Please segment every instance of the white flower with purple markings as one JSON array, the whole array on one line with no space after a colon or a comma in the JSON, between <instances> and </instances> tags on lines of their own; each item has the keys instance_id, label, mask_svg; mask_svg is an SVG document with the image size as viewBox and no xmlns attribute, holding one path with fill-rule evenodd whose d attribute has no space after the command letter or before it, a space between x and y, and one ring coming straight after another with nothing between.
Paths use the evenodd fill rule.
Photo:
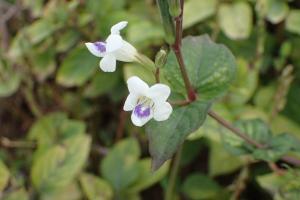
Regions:
<instances>
[{"instance_id":1,"label":"white flower with purple markings","mask_svg":"<svg viewBox=\"0 0 300 200\"><path fill-rule=\"evenodd\" d=\"M85 43L86 46L90 52L94 55L98 57L103 57L100 62L100 68L105 72L114 72L116 69L116 62L117 60L125 62L130 62L137 61L137 58L138 54L136 49L131 44L124 40L123 39L120 34L120 30L124 29L127 26L128 22L124 21L123 21L114 25L111 29L111 33L105 41L99 41L91 43L92 42Z\"/></svg>"},{"instance_id":2,"label":"white flower with purple markings","mask_svg":"<svg viewBox=\"0 0 300 200\"><path fill-rule=\"evenodd\" d=\"M126 111L132 111L131 119L134 125L138 126L142 126L146 123L153 118L157 121L162 121L167 120L172 112L172 107L167 101L170 94L170 89L168 85L158 83L150 87L143 81L139 78L135 76L128 78L127 82L129 91L129 94L125 102L123 109Z\"/></svg>"}]
</instances>

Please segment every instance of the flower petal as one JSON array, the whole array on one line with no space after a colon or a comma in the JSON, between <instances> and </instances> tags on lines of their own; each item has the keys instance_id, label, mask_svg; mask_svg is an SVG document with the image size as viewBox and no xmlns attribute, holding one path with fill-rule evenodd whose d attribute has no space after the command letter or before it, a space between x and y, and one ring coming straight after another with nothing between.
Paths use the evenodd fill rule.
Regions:
<instances>
[{"instance_id":1,"label":"flower petal","mask_svg":"<svg viewBox=\"0 0 300 200\"><path fill-rule=\"evenodd\" d=\"M107 52L111 52L115 51L119 49L123 46L124 43L122 37L120 35L112 34L106 39L107 46L106 44L106 50Z\"/></svg>"},{"instance_id":2,"label":"flower petal","mask_svg":"<svg viewBox=\"0 0 300 200\"><path fill-rule=\"evenodd\" d=\"M123 29L127 26L128 22L126 21L122 21L118 23L111 27L111 34L118 34L121 32L119 31Z\"/></svg>"},{"instance_id":3,"label":"flower petal","mask_svg":"<svg viewBox=\"0 0 300 200\"><path fill-rule=\"evenodd\" d=\"M116 55L116 59L125 62L131 62L136 61L136 58L137 52L136 48L129 43L127 41L123 40L123 46L119 49L115 51L114 52L115 57Z\"/></svg>"},{"instance_id":4,"label":"flower petal","mask_svg":"<svg viewBox=\"0 0 300 200\"><path fill-rule=\"evenodd\" d=\"M153 116L156 121L163 121L168 119L171 114L173 110L171 105L167 102L162 102L164 103L155 104L154 112L154 116Z\"/></svg>"},{"instance_id":5,"label":"flower petal","mask_svg":"<svg viewBox=\"0 0 300 200\"><path fill-rule=\"evenodd\" d=\"M93 43L89 42L84 44L86 45L86 46L90 52L91 53L96 56L99 57L103 57L105 54L105 52L100 51L100 48L96 45L100 43L101 42L97 42ZM104 47L105 49L105 46Z\"/></svg>"},{"instance_id":6,"label":"flower petal","mask_svg":"<svg viewBox=\"0 0 300 200\"><path fill-rule=\"evenodd\" d=\"M166 84L162 84L158 83L160 84L156 84L152 86L151 86L148 92L147 97L151 98L154 102L165 102L169 96L171 91L169 86L165 85Z\"/></svg>"},{"instance_id":7,"label":"flower petal","mask_svg":"<svg viewBox=\"0 0 300 200\"><path fill-rule=\"evenodd\" d=\"M130 111L134 109L137 103L138 98L137 96L133 94L129 94L125 102L123 107L124 111Z\"/></svg>"},{"instance_id":8,"label":"flower petal","mask_svg":"<svg viewBox=\"0 0 300 200\"><path fill-rule=\"evenodd\" d=\"M133 111L131 115L131 119L134 125L135 125L139 127L143 126L145 124L152 118L153 118L153 112L151 111L150 115L146 117L140 117L137 115L136 115L134 111Z\"/></svg>"},{"instance_id":9,"label":"flower petal","mask_svg":"<svg viewBox=\"0 0 300 200\"><path fill-rule=\"evenodd\" d=\"M148 92L149 86L142 80L136 76L134 76L130 77L127 81L128 89L130 93L135 95L138 96L143 96Z\"/></svg>"},{"instance_id":10,"label":"flower petal","mask_svg":"<svg viewBox=\"0 0 300 200\"><path fill-rule=\"evenodd\" d=\"M100 68L105 72L114 72L116 69L116 57L115 59L114 55L110 54L106 54L102 59L100 62Z\"/></svg>"}]
</instances>

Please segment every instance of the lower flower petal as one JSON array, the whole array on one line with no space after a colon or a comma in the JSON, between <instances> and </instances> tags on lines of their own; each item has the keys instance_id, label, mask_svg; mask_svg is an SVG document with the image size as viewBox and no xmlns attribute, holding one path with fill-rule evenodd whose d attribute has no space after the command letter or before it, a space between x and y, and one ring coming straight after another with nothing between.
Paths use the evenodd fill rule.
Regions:
<instances>
[{"instance_id":1,"label":"lower flower petal","mask_svg":"<svg viewBox=\"0 0 300 200\"><path fill-rule=\"evenodd\" d=\"M91 53L95 56L99 57L103 57L105 54L106 50L105 43L101 42L95 42L93 43L89 42L84 44L86 45L86 46L90 52Z\"/></svg>"},{"instance_id":2,"label":"lower flower petal","mask_svg":"<svg viewBox=\"0 0 300 200\"><path fill-rule=\"evenodd\" d=\"M137 96L133 94L129 94L125 102L123 107L124 111L130 111L134 109L137 103L138 98Z\"/></svg>"},{"instance_id":3,"label":"lower flower petal","mask_svg":"<svg viewBox=\"0 0 300 200\"><path fill-rule=\"evenodd\" d=\"M171 114L173 110L171 105L167 102L161 102L163 103L155 104L154 111L154 116L153 116L156 121L163 121L168 119Z\"/></svg>"},{"instance_id":4,"label":"lower flower petal","mask_svg":"<svg viewBox=\"0 0 300 200\"><path fill-rule=\"evenodd\" d=\"M134 125L138 126L139 127L143 126L145 124L153 117L153 113L151 109L149 115L148 114L142 115L139 114L134 110L131 115L131 119Z\"/></svg>"},{"instance_id":5,"label":"lower flower petal","mask_svg":"<svg viewBox=\"0 0 300 200\"><path fill-rule=\"evenodd\" d=\"M108 54L104 56L100 62L100 68L105 72L114 72L116 69L116 60L115 56L111 54Z\"/></svg>"}]
</instances>

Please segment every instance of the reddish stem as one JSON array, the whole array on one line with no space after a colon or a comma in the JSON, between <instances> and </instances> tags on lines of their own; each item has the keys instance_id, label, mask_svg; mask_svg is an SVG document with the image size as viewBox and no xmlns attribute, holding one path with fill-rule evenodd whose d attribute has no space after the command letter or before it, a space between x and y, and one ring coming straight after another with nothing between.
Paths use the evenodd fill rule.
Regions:
<instances>
[{"instance_id":1,"label":"reddish stem","mask_svg":"<svg viewBox=\"0 0 300 200\"><path fill-rule=\"evenodd\" d=\"M179 16L175 18L176 28L176 37L175 42L172 46L172 48L176 56L180 69L185 85L188 97L190 101L195 101L196 99L196 93L191 84L189 77L187 73L186 67L184 61L181 50L182 34L182 30L183 12L184 4L183 0L181 0L181 12Z\"/></svg>"}]
</instances>

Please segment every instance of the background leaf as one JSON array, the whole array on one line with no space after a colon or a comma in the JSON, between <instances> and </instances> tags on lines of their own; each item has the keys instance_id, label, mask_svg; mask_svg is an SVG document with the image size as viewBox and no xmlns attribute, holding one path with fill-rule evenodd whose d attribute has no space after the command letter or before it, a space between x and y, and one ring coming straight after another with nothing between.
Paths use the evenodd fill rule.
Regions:
<instances>
[{"instance_id":1,"label":"background leaf","mask_svg":"<svg viewBox=\"0 0 300 200\"><path fill-rule=\"evenodd\" d=\"M291 10L288 16L286 24L286 29L291 32L293 33L300 34L300 10Z\"/></svg>"},{"instance_id":2,"label":"background leaf","mask_svg":"<svg viewBox=\"0 0 300 200\"><path fill-rule=\"evenodd\" d=\"M192 0L190 0L185 3L183 15L183 26L184 28L188 28L198 23L211 16L216 12L217 2L216 0L204 1Z\"/></svg>"},{"instance_id":3,"label":"background leaf","mask_svg":"<svg viewBox=\"0 0 300 200\"><path fill-rule=\"evenodd\" d=\"M253 16L252 15L252 11L250 6L247 2L243 1L238 1L238 2L231 4L221 4L219 9L218 16L218 20L222 30L226 35L228 37L233 40L244 39L248 38L250 36L252 29L252 24L253 24L252 20Z\"/></svg>"},{"instance_id":4,"label":"background leaf","mask_svg":"<svg viewBox=\"0 0 300 200\"><path fill-rule=\"evenodd\" d=\"M86 196L89 200L108 200L112 199L113 193L111 187L105 180L91 174L85 173L80 175L80 182L84 192Z\"/></svg>"},{"instance_id":5,"label":"background leaf","mask_svg":"<svg viewBox=\"0 0 300 200\"><path fill-rule=\"evenodd\" d=\"M139 146L135 139L131 138L122 141L118 143L110 150L109 154L105 157L101 163L101 174L112 186L116 196L122 197L122 192L124 192L126 188L138 180L140 173L140 166L138 163L138 159L140 155L140 151Z\"/></svg>"},{"instance_id":6,"label":"background leaf","mask_svg":"<svg viewBox=\"0 0 300 200\"><path fill-rule=\"evenodd\" d=\"M0 192L5 188L9 180L10 174L8 169L2 161L0 159Z\"/></svg>"},{"instance_id":7,"label":"background leaf","mask_svg":"<svg viewBox=\"0 0 300 200\"><path fill-rule=\"evenodd\" d=\"M90 146L90 138L85 135L77 135L67 140L61 145L57 145L47 150L44 154L39 156L34 162L31 171L31 179L36 189L41 193L45 193L52 192L68 185L75 177L79 172L85 163L89 152Z\"/></svg>"},{"instance_id":8,"label":"background leaf","mask_svg":"<svg viewBox=\"0 0 300 200\"><path fill-rule=\"evenodd\" d=\"M83 46L73 49L61 65L59 69L56 77L56 81L60 84L66 87L79 86L83 85L99 68L98 63L100 59L90 54L88 50L82 45Z\"/></svg>"},{"instance_id":9,"label":"background leaf","mask_svg":"<svg viewBox=\"0 0 300 200\"><path fill-rule=\"evenodd\" d=\"M219 193L221 189L219 185L213 180L203 174L197 173L198 174L193 174L188 177L187 178L184 182L182 186L182 189L185 195L191 199L194 200L209 199L213 199L217 198L218 194Z\"/></svg>"}]
</instances>

